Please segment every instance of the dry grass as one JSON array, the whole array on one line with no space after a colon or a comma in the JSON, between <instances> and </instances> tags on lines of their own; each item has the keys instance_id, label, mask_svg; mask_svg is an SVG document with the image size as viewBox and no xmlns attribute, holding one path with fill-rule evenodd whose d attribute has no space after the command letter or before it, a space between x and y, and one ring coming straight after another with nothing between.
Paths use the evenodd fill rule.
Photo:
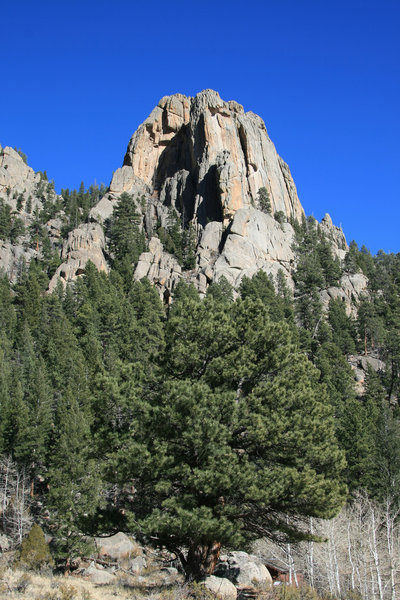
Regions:
<instances>
[{"instance_id":1,"label":"dry grass","mask_svg":"<svg viewBox=\"0 0 400 600\"><path fill-rule=\"evenodd\" d=\"M115 583L108 585L98 585L81 578L73 576L48 576L16 569L4 568L0 570L0 600L123 600L183 600L187 598L187 591L183 585L177 585L165 587L161 581L153 580L150 586L144 582L138 583L135 578L123 573L117 574Z\"/></svg>"}]
</instances>

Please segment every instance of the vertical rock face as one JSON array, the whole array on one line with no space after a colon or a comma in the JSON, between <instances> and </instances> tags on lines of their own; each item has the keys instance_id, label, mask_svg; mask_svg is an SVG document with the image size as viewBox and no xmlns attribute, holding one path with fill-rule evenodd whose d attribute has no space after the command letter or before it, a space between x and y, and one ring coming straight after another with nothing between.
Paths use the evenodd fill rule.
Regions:
<instances>
[{"instance_id":1,"label":"vertical rock face","mask_svg":"<svg viewBox=\"0 0 400 600\"><path fill-rule=\"evenodd\" d=\"M137 265L132 265L132 274L135 279L147 276L165 297L169 296L180 279L194 283L201 294L205 294L208 284L224 277L236 288L244 276L250 277L260 270L276 276L280 269L291 286L295 259L292 249L295 234L288 219L301 220L304 215L289 168L278 155L261 118L233 101L224 102L216 91L205 90L193 97L177 94L163 98L134 134L129 143L122 167L115 172L108 191L90 211L87 223L82 223L62 240L63 211L44 224L53 247L58 251L62 262L52 279L49 289L54 289L58 281L70 282L83 273L89 259L99 270L108 271L111 257L103 227L112 214L122 193L126 192L132 196L148 245L148 251L142 254ZM27 232L32 221L32 212L37 208L40 213L45 198L57 197L44 176L28 167L18 153L10 148L0 149L0 194L10 206L22 218ZM0 240L0 266L12 279L17 276L19 266L40 255L38 248L22 236L16 244ZM330 241L333 252L341 261L348 247L343 232L334 226L328 214L321 223L321 229ZM173 255L166 252L165 247L175 252L174 245L168 244L168 236L173 227L180 229L182 252ZM259 199L259 188L266 188L272 214L267 214ZM190 244L190 262L185 262L182 247L186 253ZM327 298L337 293L336 289L326 291ZM355 289L354 281L347 288ZM345 297L355 294L345 291ZM29 212L25 210L28 200Z\"/></svg>"},{"instance_id":2,"label":"vertical rock face","mask_svg":"<svg viewBox=\"0 0 400 600\"><path fill-rule=\"evenodd\" d=\"M179 94L163 98L130 140L122 169L117 171L110 186L110 191L130 191L138 179L151 189L163 204L171 205L184 215L185 222L193 219L203 226L210 221L221 221L226 227L238 209L257 207L257 192L263 186L269 191L273 213L280 210L288 217L301 218L303 212L289 168L277 154L261 118L250 112L245 113L242 106L233 101L224 102L215 91L205 90L192 99Z\"/></svg>"}]
</instances>

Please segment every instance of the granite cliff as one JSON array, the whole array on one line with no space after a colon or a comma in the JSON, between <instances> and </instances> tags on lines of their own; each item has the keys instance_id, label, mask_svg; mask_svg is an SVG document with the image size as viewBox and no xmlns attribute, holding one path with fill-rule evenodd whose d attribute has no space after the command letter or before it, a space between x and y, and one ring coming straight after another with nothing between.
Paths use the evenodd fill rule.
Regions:
<instances>
[{"instance_id":1,"label":"granite cliff","mask_svg":"<svg viewBox=\"0 0 400 600\"><path fill-rule=\"evenodd\" d=\"M132 275L136 280L147 276L165 297L170 297L180 278L193 283L202 295L210 284L223 276L236 288L245 274L250 277L260 270L275 276L281 269L290 287L296 260L293 250L294 232L291 222L303 220L304 213L288 166L278 155L261 118L233 101L224 102L215 91L205 90L192 98L177 94L163 98L130 139L122 167L114 173L108 191L91 210L87 220L61 238L63 211L45 223L52 246L59 254L61 263L51 280L49 289L53 291L58 281L71 282L82 273L89 259L100 270L108 271L110 257L104 230L122 193L129 194L136 206L147 241L147 249L132 268ZM40 212L44 201L42 177L27 166L17 152L5 147L0 158L0 195L16 211L16 198L22 193L23 200L19 213L26 227L30 227L36 207ZM181 230L191 229L195 258L189 269L183 266L175 255L166 251L159 233L171 227L171 220L178 222ZM21 237L17 243L3 242L0 248L0 266L14 280L21 260L27 262L40 255L41 248ZM366 280L361 274L343 277L340 287L323 290L320 295L326 304L331 297L340 297L350 306L366 289ZM330 243L333 254L342 261L348 249L343 232L334 226L328 214L319 226ZM264 190L270 205L266 211L259 190ZM30 215L25 210L28 196L33 204Z\"/></svg>"}]
</instances>

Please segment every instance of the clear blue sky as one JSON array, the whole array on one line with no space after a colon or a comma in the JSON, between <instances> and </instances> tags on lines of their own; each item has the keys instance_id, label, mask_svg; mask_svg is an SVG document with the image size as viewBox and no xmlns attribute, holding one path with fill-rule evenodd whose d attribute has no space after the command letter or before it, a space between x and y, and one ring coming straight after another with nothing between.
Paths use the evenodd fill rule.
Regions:
<instances>
[{"instance_id":1,"label":"clear blue sky","mask_svg":"<svg viewBox=\"0 0 400 600\"><path fill-rule=\"evenodd\" d=\"M177 92L192 95L205 88L215 88L225 100L234 99L262 117L279 153L290 165L305 212L319 219L328 211L336 224L342 224L347 239L366 244L374 253L381 248L388 252L400 252L400 194L399 190L400 152L400 2L396 0L311 0L183 1L75 0L39 1L16 0L2 3L0 18L1 51L0 144L21 147L34 170L46 170L58 189L78 187L82 179L88 187L95 179L108 185L113 171L121 165L129 138L162 96Z\"/></svg>"}]
</instances>

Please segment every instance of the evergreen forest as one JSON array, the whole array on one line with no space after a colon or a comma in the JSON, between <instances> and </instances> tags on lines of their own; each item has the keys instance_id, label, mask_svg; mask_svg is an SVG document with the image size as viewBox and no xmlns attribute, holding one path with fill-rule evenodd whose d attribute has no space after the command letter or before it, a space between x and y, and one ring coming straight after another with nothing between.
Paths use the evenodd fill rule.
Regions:
<instances>
[{"instance_id":1,"label":"evergreen forest","mask_svg":"<svg viewBox=\"0 0 400 600\"><path fill-rule=\"evenodd\" d=\"M313 217L294 224L297 261L292 292L281 271L275 279L260 271L252 278L245 278L236 292L224 278L210 285L203 299L192 285L180 281L167 304L147 279L134 281L131 273L147 242L130 197L123 197L106 229L111 268L109 275L98 271L90 261L76 282L47 293L49 279L58 267L56 251L47 245L41 224L59 210L50 202L31 227L31 244L43 244L42 257L22 266L16 283L11 285L5 275L0 276L0 482L2 498L1 529L20 544L35 522L52 538L51 551L57 566L65 566L83 547L88 536L124 531L176 553L188 580L198 580L213 570L220 548L244 548L263 538L283 544L317 543L312 524L354 511L356 506L374 506L389 515L395 527L400 511L400 428L398 402L400 377L400 254L371 253L353 241L342 264L332 254L329 242ZM333 299L324 307L319 291L338 284L343 273L362 273L368 277L369 290L350 316L342 299ZM63 211L67 216L63 236L86 217L101 192L97 189L62 192ZM185 270L193 267L193 231L172 220L170 231L160 228L156 233L181 262ZM0 238L13 240L20 235L21 224L2 203L0 207ZM355 356L372 358L381 368L366 367L362 386L356 387L350 360ZM329 590L339 597L342 593L334 581ZM6 483L18 481L18 492Z\"/></svg>"}]
</instances>

